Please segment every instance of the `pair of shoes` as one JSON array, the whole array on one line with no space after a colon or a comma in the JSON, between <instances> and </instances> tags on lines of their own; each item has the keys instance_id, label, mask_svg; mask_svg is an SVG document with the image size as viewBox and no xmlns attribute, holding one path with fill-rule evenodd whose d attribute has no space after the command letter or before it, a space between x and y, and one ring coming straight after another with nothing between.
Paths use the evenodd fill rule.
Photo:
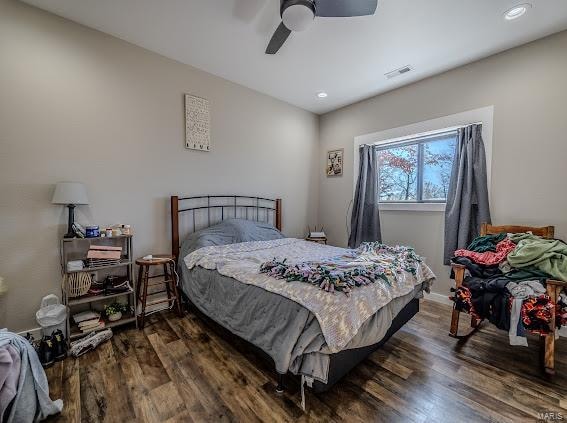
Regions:
<instances>
[{"instance_id":1,"label":"pair of shoes","mask_svg":"<svg viewBox=\"0 0 567 423\"><path fill-rule=\"evenodd\" d=\"M103 283L104 295L112 295L110 294L125 292L131 290L127 277L121 277L113 275L108 275L105 279Z\"/></svg>"},{"instance_id":2,"label":"pair of shoes","mask_svg":"<svg viewBox=\"0 0 567 423\"><path fill-rule=\"evenodd\" d=\"M39 343L38 354L40 361L43 367L49 367L56 361L63 360L67 354L67 347L65 338L61 330L54 331L51 336L44 336Z\"/></svg>"}]
</instances>

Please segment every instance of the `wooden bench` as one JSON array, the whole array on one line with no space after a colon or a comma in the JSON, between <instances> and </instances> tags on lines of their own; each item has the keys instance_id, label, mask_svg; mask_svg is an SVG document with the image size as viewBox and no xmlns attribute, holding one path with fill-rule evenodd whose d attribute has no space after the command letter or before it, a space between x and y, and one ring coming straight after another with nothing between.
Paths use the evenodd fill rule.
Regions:
<instances>
[{"instance_id":1,"label":"wooden bench","mask_svg":"<svg viewBox=\"0 0 567 423\"><path fill-rule=\"evenodd\" d=\"M517 226L505 225L507 226L493 226L484 222L481 226L480 235L498 234L503 232L508 233L514 233L531 232L535 235L550 239L554 239L554 226L539 227ZM548 335L540 337L544 347L543 364L545 372L550 375L554 374L555 336L555 315L550 326L551 331ZM560 293L563 288L567 287L567 282L547 279L546 284L547 293L556 307ZM455 280L455 289L459 288L463 284L466 267L458 264L452 264ZM458 329L460 312L453 306L449 336L461 338L457 333ZM482 321L471 316L471 326L473 330L463 337L469 337L479 326Z\"/></svg>"}]
</instances>

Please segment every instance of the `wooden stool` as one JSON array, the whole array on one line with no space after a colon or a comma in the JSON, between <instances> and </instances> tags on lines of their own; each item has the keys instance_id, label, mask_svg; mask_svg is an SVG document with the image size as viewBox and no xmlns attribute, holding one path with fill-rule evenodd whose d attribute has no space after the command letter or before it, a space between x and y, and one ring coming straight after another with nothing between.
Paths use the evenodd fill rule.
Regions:
<instances>
[{"instance_id":1,"label":"wooden stool","mask_svg":"<svg viewBox=\"0 0 567 423\"><path fill-rule=\"evenodd\" d=\"M142 306L139 317L139 328L143 330L146 310L146 307L166 302L173 304L175 301L178 314L182 316L180 301L177 286L177 279L174 271L175 261L171 255L161 254L163 255L153 255L153 258L149 259L140 258L136 260L136 264L139 265L137 284L137 302L141 302ZM149 271L151 266L163 266L163 274L149 276ZM147 302L147 297L163 293L167 292L167 299L156 300ZM160 291L148 293L148 287L165 284L165 289ZM163 277L164 279L150 283L150 279L158 278Z\"/></svg>"}]
</instances>

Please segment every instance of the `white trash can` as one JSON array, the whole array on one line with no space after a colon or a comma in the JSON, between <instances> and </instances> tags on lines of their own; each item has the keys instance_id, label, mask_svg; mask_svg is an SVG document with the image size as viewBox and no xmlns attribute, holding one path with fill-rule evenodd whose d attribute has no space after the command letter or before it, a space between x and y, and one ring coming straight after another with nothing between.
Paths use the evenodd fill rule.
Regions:
<instances>
[{"instance_id":1,"label":"white trash can","mask_svg":"<svg viewBox=\"0 0 567 423\"><path fill-rule=\"evenodd\" d=\"M65 337L67 337L66 330L67 307L65 305L61 304L59 299L55 294L51 294L44 297L41 302L41 308L36 313L36 319L42 330L42 336L51 336L52 333L57 330L61 330Z\"/></svg>"}]
</instances>

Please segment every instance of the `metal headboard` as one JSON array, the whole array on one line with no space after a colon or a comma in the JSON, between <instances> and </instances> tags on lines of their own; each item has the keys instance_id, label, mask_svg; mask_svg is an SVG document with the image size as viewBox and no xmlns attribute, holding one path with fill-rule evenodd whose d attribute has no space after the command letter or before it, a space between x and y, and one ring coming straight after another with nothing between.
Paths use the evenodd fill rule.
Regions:
<instances>
[{"instance_id":1,"label":"metal headboard","mask_svg":"<svg viewBox=\"0 0 567 423\"><path fill-rule=\"evenodd\" d=\"M179 217L182 212L192 215L192 229L189 233L208 227L230 218L237 218L272 223L278 230L282 230L282 200L248 196L232 195L200 195L184 197L171 196L171 219L172 241L172 254L176 260L179 255L180 244ZM198 224L198 217L202 218Z\"/></svg>"}]
</instances>

